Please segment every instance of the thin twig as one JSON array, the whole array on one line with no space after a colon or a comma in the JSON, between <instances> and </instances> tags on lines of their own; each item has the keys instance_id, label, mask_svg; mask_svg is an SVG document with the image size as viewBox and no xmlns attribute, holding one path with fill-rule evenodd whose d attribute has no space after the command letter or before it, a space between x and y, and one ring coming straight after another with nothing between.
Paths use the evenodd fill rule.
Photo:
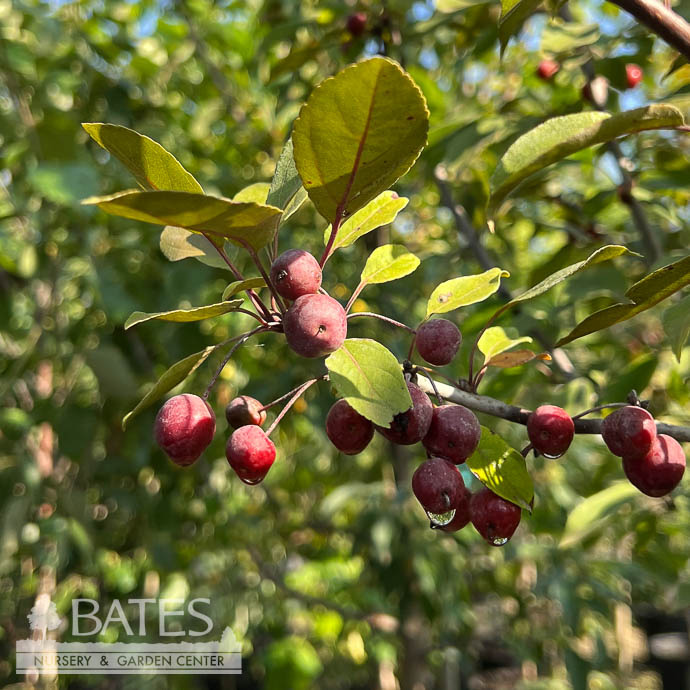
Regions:
<instances>
[{"instance_id":1,"label":"thin twig","mask_svg":"<svg viewBox=\"0 0 690 690\"><path fill-rule=\"evenodd\" d=\"M243 240L239 240L250 255L253 261L257 267L267 285L278 308L282 315L286 310L286 307L281 298L263 265L258 255L252 246L247 242Z\"/></svg>"},{"instance_id":2,"label":"thin twig","mask_svg":"<svg viewBox=\"0 0 690 690\"><path fill-rule=\"evenodd\" d=\"M361 281L352 294L346 305L345 310L346 313L349 313L350 309L357 298L361 292L367 284L365 281Z\"/></svg>"},{"instance_id":3,"label":"thin twig","mask_svg":"<svg viewBox=\"0 0 690 690\"><path fill-rule=\"evenodd\" d=\"M396 327L404 329L411 333L416 334L416 330L400 322L385 316L372 312L357 312L348 315L347 318L348 320L353 318L360 317L364 316L378 319Z\"/></svg>"},{"instance_id":4,"label":"thin twig","mask_svg":"<svg viewBox=\"0 0 690 690\"><path fill-rule=\"evenodd\" d=\"M315 378L306 382L298 387L274 421L272 423L266 432L266 436L270 436L285 415L301 395L303 395L309 387L321 379Z\"/></svg>"},{"instance_id":5,"label":"thin twig","mask_svg":"<svg viewBox=\"0 0 690 690\"><path fill-rule=\"evenodd\" d=\"M305 384L303 383L276 399L265 405L260 408L259 412L267 410L291 396ZM327 380L328 376L327 373L313 380L317 381L322 380Z\"/></svg>"}]
</instances>

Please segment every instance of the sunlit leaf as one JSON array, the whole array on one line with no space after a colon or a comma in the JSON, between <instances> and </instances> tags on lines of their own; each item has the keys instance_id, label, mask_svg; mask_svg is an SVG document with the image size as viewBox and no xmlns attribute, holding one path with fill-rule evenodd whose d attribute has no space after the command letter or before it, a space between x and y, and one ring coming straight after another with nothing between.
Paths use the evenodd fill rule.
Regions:
<instances>
[{"instance_id":1,"label":"sunlit leaf","mask_svg":"<svg viewBox=\"0 0 690 690\"><path fill-rule=\"evenodd\" d=\"M501 5L501 15L499 21L499 37L502 54L511 37L517 34L528 17L532 15L541 4L543 0L502 0Z\"/></svg>"},{"instance_id":2,"label":"sunlit leaf","mask_svg":"<svg viewBox=\"0 0 690 690\"><path fill-rule=\"evenodd\" d=\"M391 352L378 342L368 339L346 339L342 346L325 360L331 382L341 396L359 413L376 424L388 428L395 415L410 408L412 403L399 362Z\"/></svg>"},{"instance_id":3,"label":"sunlit leaf","mask_svg":"<svg viewBox=\"0 0 690 690\"><path fill-rule=\"evenodd\" d=\"M665 312L662 319L664 329L671 344L674 353L678 361L680 362L682 351L690 335L690 294L683 299L670 307Z\"/></svg>"},{"instance_id":4,"label":"sunlit leaf","mask_svg":"<svg viewBox=\"0 0 690 690\"><path fill-rule=\"evenodd\" d=\"M249 185L238 192L232 197L232 201L237 202L254 202L260 204L266 204L270 186L270 184L266 182L258 182Z\"/></svg>"},{"instance_id":5,"label":"sunlit leaf","mask_svg":"<svg viewBox=\"0 0 690 690\"><path fill-rule=\"evenodd\" d=\"M256 277L240 281L236 281L229 284L225 289L222 295L222 300L227 300L240 292L244 291L266 287L266 283L262 277Z\"/></svg>"},{"instance_id":6,"label":"sunlit leaf","mask_svg":"<svg viewBox=\"0 0 690 690\"><path fill-rule=\"evenodd\" d=\"M491 327L486 329L480 338L477 344L478 349L484 354L484 362L486 363L496 356L517 345L523 343L532 343L532 338L527 336L511 339L501 327Z\"/></svg>"},{"instance_id":7,"label":"sunlit leaf","mask_svg":"<svg viewBox=\"0 0 690 690\"><path fill-rule=\"evenodd\" d=\"M242 306L244 301L242 299L233 301L225 301L220 303L187 309L180 309L155 313L133 312L124 324L125 331L135 325L151 320L159 320L182 323L199 321L217 316L233 311Z\"/></svg>"},{"instance_id":8,"label":"sunlit leaf","mask_svg":"<svg viewBox=\"0 0 690 690\"><path fill-rule=\"evenodd\" d=\"M457 308L482 301L496 292L500 286L501 277L509 277L509 273L499 268L494 268L480 274L452 279L441 283L432 293L428 301L426 314L427 318L433 314L449 312Z\"/></svg>"},{"instance_id":9,"label":"sunlit leaf","mask_svg":"<svg viewBox=\"0 0 690 690\"><path fill-rule=\"evenodd\" d=\"M401 278L415 271L421 261L403 246L390 244L378 247L369 256L361 275L361 281L369 284L384 283Z\"/></svg>"},{"instance_id":10,"label":"sunlit leaf","mask_svg":"<svg viewBox=\"0 0 690 690\"><path fill-rule=\"evenodd\" d=\"M505 352L493 356L486 364L487 366L501 368L509 368L522 365L536 359L543 361L549 361L553 358L547 353L538 353L528 350L515 350L517 351Z\"/></svg>"},{"instance_id":11,"label":"sunlit leaf","mask_svg":"<svg viewBox=\"0 0 690 690\"><path fill-rule=\"evenodd\" d=\"M163 230L160 237L160 248L162 252L169 261L177 261L187 258L194 258L207 266L229 270L228 266L215 249L214 245L203 236L198 233L174 226L166 226Z\"/></svg>"}]
</instances>

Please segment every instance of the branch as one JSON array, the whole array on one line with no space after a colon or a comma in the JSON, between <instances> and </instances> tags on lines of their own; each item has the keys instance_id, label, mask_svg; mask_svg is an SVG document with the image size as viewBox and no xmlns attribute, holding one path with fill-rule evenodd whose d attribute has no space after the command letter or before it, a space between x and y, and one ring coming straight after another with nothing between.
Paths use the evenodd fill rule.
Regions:
<instances>
[{"instance_id":1,"label":"branch","mask_svg":"<svg viewBox=\"0 0 690 690\"><path fill-rule=\"evenodd\" d=\"M462 405L473 410L516 423L526 425L531 410L508 404L496 399L463 391L447 384L436 382L435 385L442 397L449 401ZM658 433L668 435L680 442L690 442L690 427L677 426L658 422L656 424ZM602 419L574 419L575 433L580 434L601 434ZM428 394L435 394L433 387L426 378L419 378L417 385Z\"/></svg>"},{"instance_id":2,"label":"branch","mask_svg":"<svg viewBox=\"0 0 690 690\"><path fill-rule=\"evenodd\" d=\"M690 61L690 24L682 17L658 0L609 0L609 1L631 14L641 23L677 50Z\"/></svg>"}]
</instances>

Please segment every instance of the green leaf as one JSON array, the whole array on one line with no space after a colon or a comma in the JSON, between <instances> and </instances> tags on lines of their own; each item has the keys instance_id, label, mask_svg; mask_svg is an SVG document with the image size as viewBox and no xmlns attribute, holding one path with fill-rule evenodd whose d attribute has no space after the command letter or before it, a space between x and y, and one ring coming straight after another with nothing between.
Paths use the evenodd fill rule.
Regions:
<instances>
[{"instance_id":1,"label":"green leaf","mask_svg":"<svg viewBox=\"0 0 690 690\"><path fill-rule=\"evenodd\" d=\"M457 308L482 301L496 292L500 286L501 277L509 277L509 273L499 268L494 268L480 274L452 279L444 282L435 288L428 300L426 318L429 318L432 314L449 312Z\"/></svg>"},{"instance_id":2,"label":"green leaf","mask_svg":"<svg viewBox=\"0 0 690 690\"><path fill-rule=\"evenodd\" d=\"M287 140L282 150L277 163L266 202L270 205L283 209L285 209L289 201L292 199L302 186L302 182L294 162L292 138Z\"/></svg>"},{"instance_id":3,"label":"green leaf","mask_svg":"<svg viewBox=\"0 0 690 690\"><path fill-rule=\"evenodd\" d=\"M376 424L388 428L394 416L409 409L412 403L400 364L392 353L380 343L370 339L347 339L340 348L325 360L331 382L341 396L359 413Z\"/></svg>"},{"instance_id":4,"label":"green leaf","mask_svg":"<svg viewBox=\"0 0 690 690\"><path fill-rule=\"evenodd\" d=\"M203 236L197 233L189 231L183 228L172 226L166 226L163 230L160 237L160 249L169 261L175 262L187 258L194 258L207 266L229 270L227 265L217 252L213 244Z\"/></svg>"},{"instance_id":5,"label":"green leaf","mask_svg":"<svg viewBox=\"0 0 690 690\"><path fill-rule=\"evenodd\" d=\"M421 261L403 246L391 244L378 247L369 256L361 275L361 282L369 284L385 283L401 278L415 271Z\"/></svg>"},{"instance_id":6,"label":"green leaf","mask_svg":"<svg viewBox=\"0 0 690 690\"><path fill-rule=\"evenodd\" d=\"M408 203L409 199L405 197L400 197L395 191L387 190L379 195L365 206L347 219L339 228L331 251L349 246L362 236L384 225L391 223ZM324 231L324 245L328 242L331 232L331 224Z\"/></svg>"},{"instance_id":7,"label":"green leaf","mask_svg":"<svg viewBox=\"0 0 690 690\"><path fill-rule=\"evenodd\" d=\"M501 159L490 180L491 192L488 208L489 217L493 216L503 201L527 178L538 171L576 152L594 145L610 141L621 136L645 130L675 128L684 124L683 116L676 107L666 104L656 104L617 114L592 111L579 113L552 118L521 136L510 146Z\"/></svg>"},{"instance_id":8,"label":"green leaf","mask_svg":"<svg viewBox=\"0 0 690 690\"><path fill-rule=\"evenodd\" d=\"M200 193L204 193L202 187L188 171L178 162L176 158L155 141L130 129L121 126L101 123L82 123L82 127L97 143L123 163L144 189Z\"/></svg>"},{"instance_id":9,"label":"green leaf","mask_svg":"<svg viewBox=\"0 0 690 690\"><path fill-rule=\"evenodd\" d=\"M534 13L543 0L502 0L501 7L501 15L499 19L498 31L502 54L510 38L517 34L528 17Z\"/></svg>"},{"instance_id":10,"label":"green leaf","mask_svg":"<svg viewBox=\"0 0 690 690\"><path fill-rule=\"evenodd\" d=\"M577 49L597 42L600 36L599 27L595 24L584 24L572 22L564 22L559 19L550 22L543 30L541 40L541 51L547 53L569 53Z\"/></svg>"},{"instance_id":11,"label":"green leaf","mask_svg":"<svg viewBox=\"0 0 690 690\"><path fill-rule=\"evenodd\" d=\"M123 430L126 428L130 421L142 411L148 407L185 379L199 366L203 363L214 350L216 346L210 346L201 351L190 355L168 368L156 383L135 407L123 418L122 425Z\"/></svg>"},{"instance_id":12,"label":"green leaf","mask_svg":"<svg viewBox=\"0 0 690 690\"><path fill-rule=\"evenodd\" d=\"M81 203L98 205L101 209L111 214L154 224L171 225L198 232L211 234L216 242L222 243L222 238L226 238L238 246L245 242L257 250L267 245L274 237L281 212L277 208L252 202L236 202L223 198L184 192L154 191L143 192L126 191L117 194L86 199Z\"/></svg>"},{"instance_id":13,"label":"green leaf","mask_svg":"<svg viewBox=\"0 0 690 690\"><path fill-rule=\"evenodd\" d=\"M602 527L607 517L611 516L620 506L637 496L639 492L629 481L623 481L615 484L582 500L574 509L569 512L561 540L558 548L568 548L576 545Z\"/></svg>"},{"instance_id":14,"label":"green leaf","mask_svg":"<svg viewBox=\"0 0 690 690\"><path fill-rule=\"evenodd\" d=\"M684 287L690 284L690 255L678 261L657 270L646 276L628 289L626 296L631 300L631 304L616 304L594 313L587 317L566 336L558 341L556 348L583 336L603 329L626 320L652 307Z\"/></svg>"},{"instance_id":15,"label":"green leaf","mask_svg":"<svg viewBox=\"0 0 690 690\"><path fill-rule=\"evenodd\" d=\"M233 311L242 306L244 302L242 299L233 301L225 301L220 303L188 309L178 309L165 312L151 313L146 313L138 311L134 312L129 316L124 325L125 330L140 323L151 320L161 320L182 323L199 321L217 316Z\"/></svg>"},{"instance_id":16,"label":"green leaf","mask_svg":"<svg viewBox=\"0 0 690 690\"><path fill-rule=\"evenodd\" d=\"M236 281L229 284L225 289L222 295L222 300L224 301L239 293L247 290L258 289L266 287L266 283L262 277L255 277L241 281Z\"/></svg>"},{"instance_id":17,"label":"green leaf","mask_svg":"<svg viewBox=\"0 0 690 690\"><path fill-rule=\"evenodd\" d=\"M520 337L516 339L511 339L501 327L491 327L486 329L480 338L477 344L478 349L484 354L484 364L488 363L492 358L521 343L530 343L534 340L530 337Z\"/></svg>"},{"instance_id":18,"label":"green leaf","mask_svg":"<svg viewBox=\"0 0 690 690\"><path fill-rule=\"evenodd\" d=\"M398 64L386 58L376 57L348 67L316 87L303 107L293 129L294 159L304 186L320 214L331 223L340 214L344 217L351 215L388 188L412 166L426 143L429 115L422 92Z\"/></svg>"},{"instance_id":19,"label":"green leaf","mask_svg":"<svg viewBox=\"0 0 690 690\"><path fill-rule=\"evenodd\" d=\"M269 183L265 182L258 182L249 185L238 192L232 197L232 201L237 202L254 202L260 204L265 204L266 202L270 187Z\"/></svg>"},{"instance_id":20,"label":"green leaf","mask_svg":"<svg viewBox=\"0 0 690 690\"><path fill-rule=\"evenodd\" d=\"M682 351L690 334L690 294L683 299L670 307L666 310L662 318L663 326L676 358L680 362Z\"/></svg>"},{"instance_id":21,"label":"green leaf","mask_svg":"<svg viewBox=\"0 0 690 690\"><path fill-rule=\"evenodd\" d=\"M480 442L476 450L467 460L467 466L478 479L495 493L507 500L531 512L531 503L534 493L532 479L527 470L525 460L521 454L510 446L499 436L482 425Z\"/></svg>"}]
</instances>

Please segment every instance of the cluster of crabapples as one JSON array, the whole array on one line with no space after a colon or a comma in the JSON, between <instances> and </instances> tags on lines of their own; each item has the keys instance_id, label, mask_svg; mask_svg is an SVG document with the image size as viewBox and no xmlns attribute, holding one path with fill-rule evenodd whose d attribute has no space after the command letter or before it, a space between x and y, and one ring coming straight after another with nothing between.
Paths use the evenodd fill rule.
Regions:
<instances>
[{"instance_id":1,"label":"cluster of crabapples","mask_svg":"<svg viewBox=\"0 0 690 690\"><path fill-rule=\"evenodd\" d=\"M431 521L431 527L455 533L471 522L484 539L493 545L504 545L516 531L521 518L521 508L485 487L472 495L458 469L475 451L482 435L479 421L471 410L456 404L433 405L428 395L416 384L414 376L405 381L412 401L411 408L394 416L388 428L378 426L357 412L344 398L332 404L325 423L327 437L342 454L353 455L364 451L377 431L392 443L409 446L421 442L428 457L413 473L411 489ZM338 350L347 336L347 314L341 305L321 289L322 269L314 257L306 251L294 249L281 254L271 265L270 278L274 291L291 304L281 317L281 328L291 349L303 357L317 358ZM669 436L658 435L652 415L640 406L627 405L610 414L602 424L602 437L611 451L622 457L625 474L638 489L651 496L664 496L680 482L685 468L685 456L679 443ZM265 433L266 405L244 394L231 400L224 413L232 431L226 445L227 461L243 482L253 485L263 480L276 459L276 449L269 436L276 423ZM181 394L170 398L158 412L155 424L155 440L176 465L187 466L195 462L212 440L216 429L215 415L206 401L197 395ZM576 432L573 420L561 407L543 404L527 417L527 431L532 450L549 458L561 457L568 449ZM420 356L431 365L444 366L453 360L463 339L459 330L450 320L440 318L424 321L416 331L414 344Z\"/></svg>"}]
</instances>

